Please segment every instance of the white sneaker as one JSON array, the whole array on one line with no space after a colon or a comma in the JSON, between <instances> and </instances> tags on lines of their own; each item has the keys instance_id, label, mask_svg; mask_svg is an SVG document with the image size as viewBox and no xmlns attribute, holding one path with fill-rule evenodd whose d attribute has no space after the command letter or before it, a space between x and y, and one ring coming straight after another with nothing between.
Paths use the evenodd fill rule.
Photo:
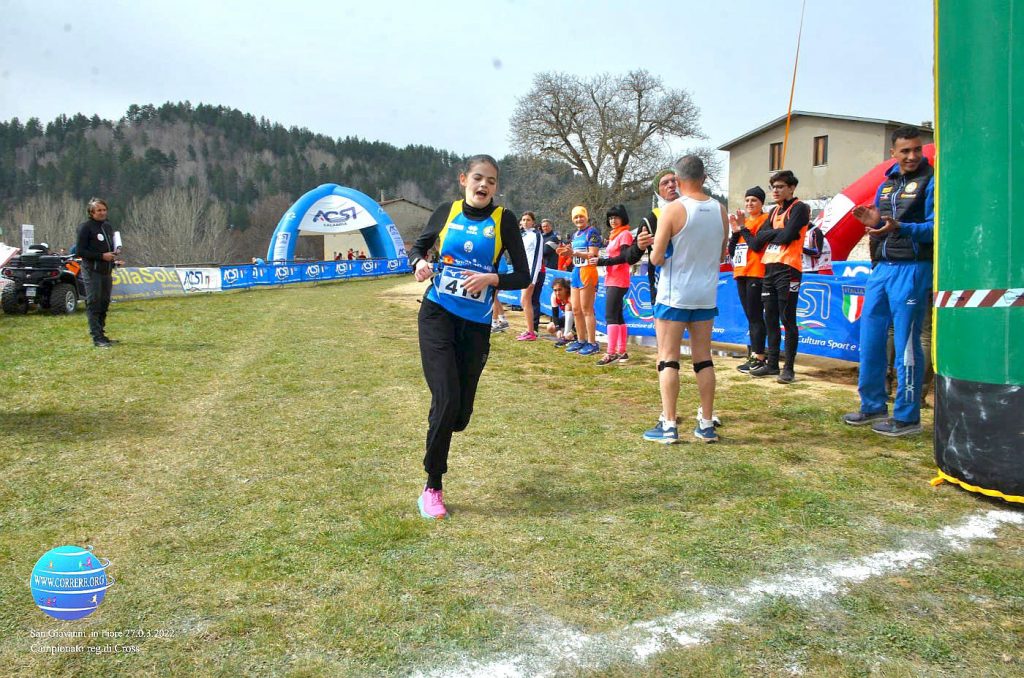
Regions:
<instances>
[{"instance_id":1,"label":"white sneaker","mask_svg":"<svg viewBox=\"0 0 1024 678\"><path fill-rule=\"evenodd\" d=\"M720 418L716 415L712 415L711 420L714 427L718 427L722 425ZM702 406L698 406L697 411L697 422L699 427L700 423L703 418Z\"/></svg>"}]
</instances>

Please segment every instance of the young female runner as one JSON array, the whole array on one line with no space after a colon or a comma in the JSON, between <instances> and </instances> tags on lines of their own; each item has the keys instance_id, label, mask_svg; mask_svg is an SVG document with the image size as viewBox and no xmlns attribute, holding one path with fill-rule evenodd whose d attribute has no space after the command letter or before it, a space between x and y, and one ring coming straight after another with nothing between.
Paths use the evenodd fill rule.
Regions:
<instances>
[{"instance_id":1,"label":"young female runner","mask_svg":"<svg viewBox=\"0 0 1024 678\"><path fill-rule=\"evenodd\" d=\"M420 352L423 371L432 395L424 461L427 483L418 500L421 516L431 519L444 519L447 515L442 489L442 476L447 470L447 459L453 432L465 430L471 417L477 385L489 353L491 308L496 289L521 289L529 285L529 270L515 215L492 202L497 190L499 170L496 160L487 154L470 157L458 179L464 190L464 199L443 204L436 209L410 252L410 261L417 281L433 280L422 301L418 319ZM513 272L500 275L496 273L498 261L505 249L511 255ZM437 270L424 258L436 241L438 245Z\"/></svg>"}]
</instances>

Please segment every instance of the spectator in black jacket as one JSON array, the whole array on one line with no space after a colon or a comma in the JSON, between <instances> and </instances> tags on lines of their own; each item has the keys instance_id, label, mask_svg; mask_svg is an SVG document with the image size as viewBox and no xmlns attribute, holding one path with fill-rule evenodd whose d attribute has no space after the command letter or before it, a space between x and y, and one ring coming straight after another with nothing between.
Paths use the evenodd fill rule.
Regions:
<instances>
[{"instance_id":1,"label":"spectator in black jacket","mask_svg":"<svg viewBox=\"0 0 1024 678\"><path fill-rule=\"evenodd\" d=\"M83 259L82 271L86 289L87 315L90 333L95 347L108 348L115 342L105 335L105 321L110 302L112 289L112 270L119 262L120 248L114 245L114 230L106 219L108 211L107 203L99 198L93 198L88 202L87 211L90 219L79 225L77 233L76 254Z\"/></svg>"},{"instance_id":2,"label":"spectator in black jacket","mask_svg":"<svg viewBox=\"0 0 1024 678\"><path fill-rule=\"evenodd\" d=\"M541 222L541 228L543 243L543 263L545 269L558 270L558 258L557 248L561 244L561 240L558 235L553 229L553 225L550 219L543 219Z\"/></svg>"}]
</instances>

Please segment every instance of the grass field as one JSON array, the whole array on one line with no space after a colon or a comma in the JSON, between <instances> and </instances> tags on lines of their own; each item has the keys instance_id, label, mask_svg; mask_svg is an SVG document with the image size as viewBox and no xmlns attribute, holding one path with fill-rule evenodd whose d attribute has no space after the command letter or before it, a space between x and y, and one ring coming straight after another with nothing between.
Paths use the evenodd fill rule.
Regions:
<instances>
[{"instance_id":1,"label":"grass field","mask_svg":"<svg viewBox=\"0 0 1024 678\"><path fill-rule=\"evenodd\" d=\"M455 437L445 489L452 519L430 524L416 513L429 394L422 379L416 337L416 287L407 277L113 305L107 330L123 343L106 352L91 347L83 312L70 317L0 316L0 563L0 665L5 675L260 676L505 675L635 676L1018 676L1024 674L1024 535L1019 511L945 485L934 489L929 411L925 436L893 440L839 424L839 415L855 407L855 370L797 367L798 382L788 387L739 375L734 360L717 358L722 444L662 446L640 440L659 411L652 355L637 349L631 365L597 368L594 361L558 352L548 342L518 343L508 334L495 337L470 429ZM53 621L34 606L27 581L41 554L61 544L93 545L117 581L95 614L78 622ZM93 647L136 645L138 652L41 654L38 646L75 645L75 640L36 637L53 629L99 633L76 642ZM1004 524L977 538L954 540L941 530L998 510ZM909 551L923 555L854 577L880 554ZM681 411L689 418L697 405L692 373L684 363ZM110 640L101 634L140 629L143 636ZM816 575L825 588L809 595L803 588Z\"/></svg>"}]
</instances>

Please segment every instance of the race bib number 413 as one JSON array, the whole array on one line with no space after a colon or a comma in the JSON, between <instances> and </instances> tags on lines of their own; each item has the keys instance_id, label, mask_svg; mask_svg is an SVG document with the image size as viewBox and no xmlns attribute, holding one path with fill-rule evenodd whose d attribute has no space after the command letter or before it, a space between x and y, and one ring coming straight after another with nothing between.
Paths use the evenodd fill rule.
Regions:
<instances>
[{"instance_id":1,"label":"race bib number 413","mask_svg":"<svg viewBox=\"0 0 1024 678\"><path fill-rule=\"evenodd\" d=\"M468 270L450 266L446 266L441 269L440 278L439 291L443 294L449 295L460 298L479 303L485 303L485 291L471 292L465 289L464 285L466 280L473 272Z\"/></svg>"}]
</instances>

